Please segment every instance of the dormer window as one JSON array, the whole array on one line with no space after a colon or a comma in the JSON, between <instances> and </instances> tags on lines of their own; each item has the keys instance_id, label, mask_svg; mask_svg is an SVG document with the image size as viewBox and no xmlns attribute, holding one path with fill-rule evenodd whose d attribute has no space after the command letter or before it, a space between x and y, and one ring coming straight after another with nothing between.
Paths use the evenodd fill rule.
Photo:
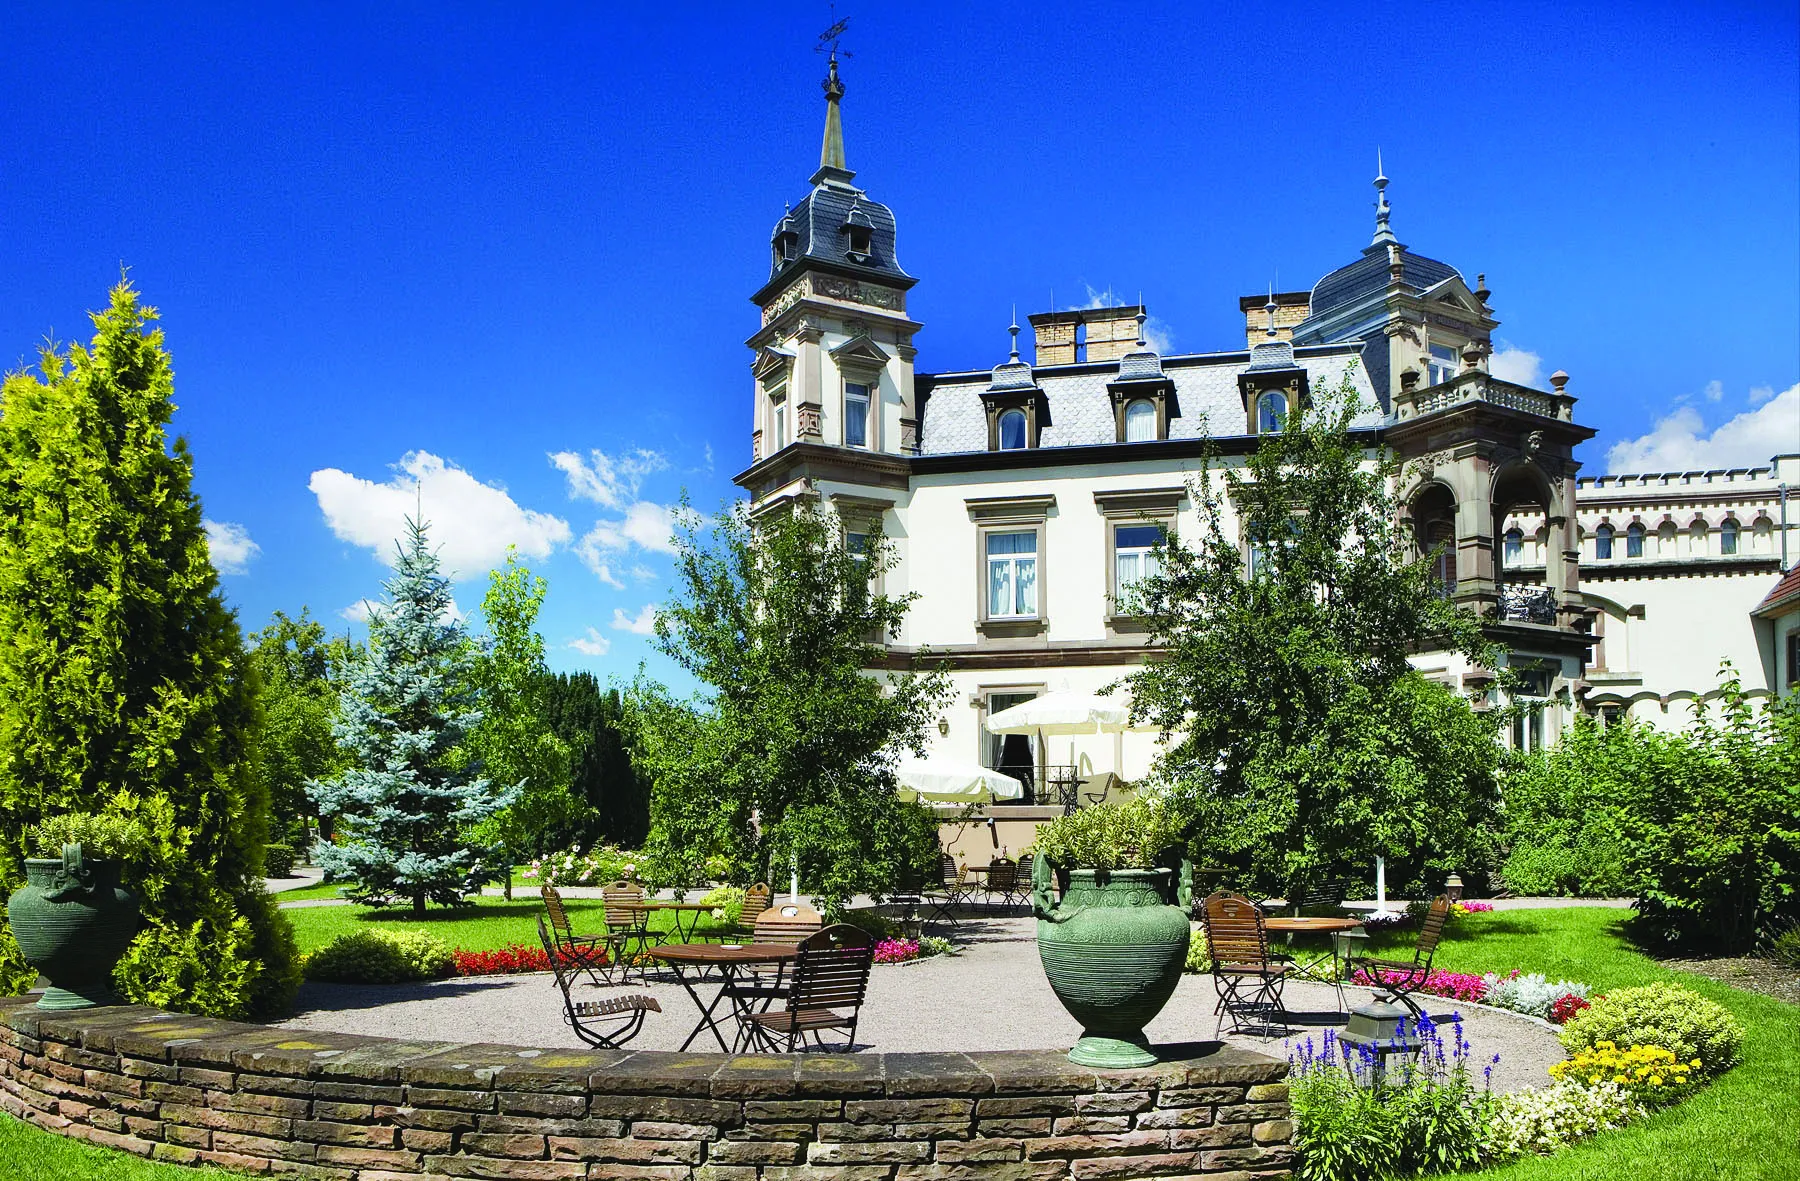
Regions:
<instances>
[{"instance_id":1,"label":"dormer window","mask_svg":"<svg viewBox=\"0 0 1800 1181\"><path fill-rule=\"evenodd\" d=\"M1125 426L1124 437L1126 442L1154 441L1157 437L1157 409L1155 403L1148 399L1138 399L1129 403L1125 410Z\"/></svg>"},{"instance_id":2,"label":"dormer window","mask_svg":"<svg viewBox=\"0 0 1800 1181\"><path fill-rule=\"evenodd\" d=\"M1270 390L1260 395L1257 400L1256 427L1258 434L1279 433L1284 430L1289 407L1286 395L1279 390Z\"/></svg>"},{"instance_id":3,"label":"dormer window","mask_svg":"<svg viewBox=\"0 0 1800 1181\"><path fill-rule=\"evenodd\" d=\"M1000 450L1026 449L1027 445L1027 418L1023 410L1013 409L1000 414L998 426L999 441L998 445Z\"/></svg>"},{"instance_id":4,"label":"dormer window","mask_svg":"<svg viewBox=\"0 0 1800 1181\"><path fill-rule=\"evenodd\" d=\"M772 242L772 262L774 267L778 268L786 263L793 261L798 255L798 235L790 230L776 234Z\"/></svg>"},{"instance_id":5,"label":"dormer window","mask_svg":"<svg viewBox=\"0 0 1800 1181\"><path fill-rule=\"evenodd\" d=\"M847 252L848 256L857 262L867 262L872 252L872 232L870 227L852 224L846 227L849 244Z\"/></svg>"}]
</instances>

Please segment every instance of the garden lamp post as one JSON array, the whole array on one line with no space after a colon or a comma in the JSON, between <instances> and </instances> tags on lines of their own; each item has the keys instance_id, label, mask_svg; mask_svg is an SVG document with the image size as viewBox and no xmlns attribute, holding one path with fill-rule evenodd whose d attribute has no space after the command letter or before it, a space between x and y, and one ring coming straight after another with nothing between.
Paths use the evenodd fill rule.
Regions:
<instances>
[{"instance_id":1,"label":"garden lamp post","mask_svg":"<svg viewBox=\"0 0 1800 1181\"><path fill-rule=\"evenodd\" d=\"M1372 1084L1378 1086L1384 1077L1386 1060L1389 1056L1418 1054L1423 1042L1415 1033L1405 1031L1407 1010L1392 1002L1376 998L1352 1009L1344 1032L1338 1035L1338 1039L1370 1057L1373 1069Z\"/></svg>"}]
</instances>

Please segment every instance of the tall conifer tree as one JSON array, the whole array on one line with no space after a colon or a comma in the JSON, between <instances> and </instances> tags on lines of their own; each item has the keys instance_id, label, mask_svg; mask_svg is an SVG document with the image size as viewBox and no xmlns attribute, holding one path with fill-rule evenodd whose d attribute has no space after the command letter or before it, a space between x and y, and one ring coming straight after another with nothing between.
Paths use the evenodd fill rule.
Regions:
<instances>
[{"instance_id":1,"label":"tall conifer tree","mask_svg":"<svg viewBox=\"0 0 1800 1181\"><path fill-rule=\"evenodd\" d=\"M479 695L470 677L474 652L461 624L453 617L451 589L420 521L408 519L406 543L399 545L395 576L384 586L389 601L371 612L369 652L352 671L343 691L334 732L351 766L333 779L311 785L321 813L338 817L334 843L321 845L316 860L332 879L355 881L358 896L409 898L415 916L423 916L427 902L455 903L479 883L496 858L496 851L467 838L472 827L515 801L518 788L497 786L479 774L480 765L462 749L466 734L480 722Z\"/></svg>"},{"instance_id":2,"label":"tall conifer tree","mask_svg":"<svg viewBox=\"0 0 1800 1181\"><path fill-rule=\"evenodd\" d=\"M284 1008L297 982L292 936L260 883L269 802L246 754L256 708L237 621L221 598L191 480L193 464L183 441L168 444L174 378L154 311L122 280L95 322L92 346L42 350L41 376L9 374L0 397L0 751L0 894L21 884L25 827L46 816L79 811L136 816L154 832L154 847L125 874L141 900L145 925L120 965L115 982L130 1001L229 1016L270 1014ZM0 985L15 993L33 980L8 930L0 938Z\"/></svg>"}]
</instances>

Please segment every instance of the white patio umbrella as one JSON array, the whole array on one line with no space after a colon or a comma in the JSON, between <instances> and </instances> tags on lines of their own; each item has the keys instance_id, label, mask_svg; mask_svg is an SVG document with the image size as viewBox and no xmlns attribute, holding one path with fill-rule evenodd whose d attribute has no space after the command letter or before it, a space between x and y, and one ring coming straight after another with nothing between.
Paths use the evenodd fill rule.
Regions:
<instances>
[{"instance_id":1,"label":"white patio umbrella","mask_svg":"<svg viewBox=\"0 0 1800 1181\"><path fill-rule=\"evenodd\" d=\"M986 719L985 728L995 735L1038 734L1040 746L1047 752L1046 735L1071 736L1071 764L1075 763L1073 736L1103 733L1119 733L1136 728L1131 725L1129 708L1116 700L1094 694L1070 691L1057 691L1037 697L996 713Z\"/></svg>"},{"instance_id":2,"label":"white patio umbrella","mask_svg":"<svg viewBox=\"0 0 1800 1181\"><path fill-rule=\"evenodd\" d=\"M897 765L898 793L902 799L938 803L965 805L988 803L996 800L1021 798L1024 788L1016 778L979 764L941 758L905 757Z\"/></svg>"}]
</instances>

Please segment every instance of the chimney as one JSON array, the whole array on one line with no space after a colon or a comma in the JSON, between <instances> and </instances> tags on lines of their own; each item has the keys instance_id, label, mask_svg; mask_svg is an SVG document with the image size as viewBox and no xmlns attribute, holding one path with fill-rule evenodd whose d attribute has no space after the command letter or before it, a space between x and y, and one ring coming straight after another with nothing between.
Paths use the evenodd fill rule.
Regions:
<instances>
[{"instance_id":1,"label":"chimney","mask_svg":"<svg viewBox=\"0 0 1800 1181\"><path fill-rule=\"evenodd\" d=\"M1117 307L1081 309L1034 314L1028 317L1035 334L1035 365L1044 366L1115 360L1135 350L1138 336L1137 316L1141 309L1139 304Z\"/></svg>"},{"instance_id":2,"label":"chimney","mask_svg":"<svg viewBox=\"0 0 1800 1181\"><path fill-rule=\"evenodd\" d=\"M1085 310L1082 314L1086 330L1085 361L1096 362L1116 360L1135 350L1138 336L1137 316L1140 310L1140 304L1121 307Z\"/></svg>"},{"instance_id":3,"label":"chimney","mask_svg":"<svg viewBox=\"0 0 1800 1181\"><path fill-rule=\"evenodd\" d=\"M1240 308L1245 317L1247 348L1263 343L1288 341L1292 339L1294 328L1308 318L1310 311L1310 291L1298 291L1244 296L1240 298ZM1272 300L1276 306L1274 319L1275 335L1268 335L1269 319L1266 306Z\"/></svg>"}]
</instances>

